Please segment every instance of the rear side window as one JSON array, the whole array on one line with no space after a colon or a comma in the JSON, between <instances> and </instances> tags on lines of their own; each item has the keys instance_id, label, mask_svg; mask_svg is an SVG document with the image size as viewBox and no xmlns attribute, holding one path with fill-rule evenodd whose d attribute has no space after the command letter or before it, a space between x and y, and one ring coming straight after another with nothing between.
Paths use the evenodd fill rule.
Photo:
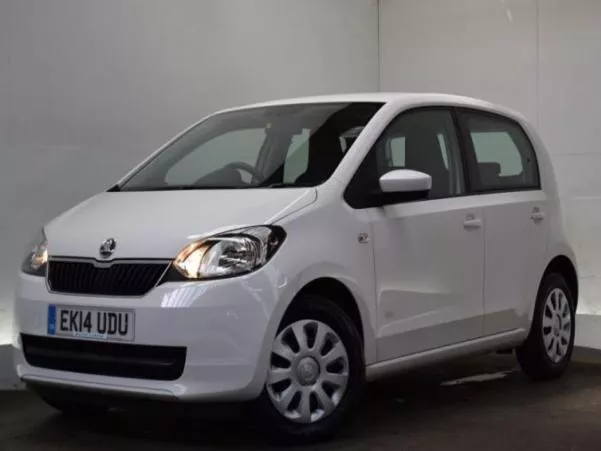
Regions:
<instances>
[{"instance_id":1,"label":"rear side window","mask_svg":"<svg viewBox=\"0 0 601 451\"><path fill-rule=\"evenodd\" d=\"M540 188L539 175L535 153L531 143L524 131L517 123L501 117L479 113L465 112L460 115L473 151L470 167L470 182L475 191L498 191L528 189L535 189Z\"/></svg>"}]
</instances>

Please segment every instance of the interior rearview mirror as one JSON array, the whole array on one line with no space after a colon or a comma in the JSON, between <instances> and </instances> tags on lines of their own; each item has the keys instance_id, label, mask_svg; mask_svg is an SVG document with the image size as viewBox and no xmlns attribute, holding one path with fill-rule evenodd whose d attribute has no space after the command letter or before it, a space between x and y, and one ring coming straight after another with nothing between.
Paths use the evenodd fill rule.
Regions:
<instances>
[{"instance_id":1,"label":"interior rearview mirror","mask_svg":"<svg viewBox=\"0 0 601 451\"><path fill-rule=\"evenodd\" d=\"M431 188L432 184L432 180L431 176L423 172L407 169L399 169L397 170L393 170L383 175L379 180L381 189L383 193L427 193Z\"/></svg>"}]
</instances>

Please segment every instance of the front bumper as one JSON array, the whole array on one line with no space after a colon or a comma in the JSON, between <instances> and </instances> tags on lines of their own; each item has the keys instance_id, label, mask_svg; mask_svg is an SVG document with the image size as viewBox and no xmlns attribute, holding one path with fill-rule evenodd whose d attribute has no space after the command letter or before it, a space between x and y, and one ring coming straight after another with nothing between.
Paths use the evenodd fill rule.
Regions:
<instances>
[{"instance_id":1,"label":"front bumper","mask_svg":"<svg viewBox=\"0 0 601 451\"><path fill-rule=\"evenodd\" d=\"M288 287L285 278L266 268L244 277L203 282L169 283L156 287L143 297L99 297L49 293L44 279L21 274L15 305L15 363L18 376L27 384L60 386L68 388L186 401L200 401L245 400L257 397L261 392L266 374L271 343L278 323L278 303ZM135 344L155 346L186 347L186 359L182 376L173 381L166 381L95 375L47 369L31 366L24 357L21 334L44 337L47 333L48 304L87 306L135 310Z\"/></svg>"}]
</instances>

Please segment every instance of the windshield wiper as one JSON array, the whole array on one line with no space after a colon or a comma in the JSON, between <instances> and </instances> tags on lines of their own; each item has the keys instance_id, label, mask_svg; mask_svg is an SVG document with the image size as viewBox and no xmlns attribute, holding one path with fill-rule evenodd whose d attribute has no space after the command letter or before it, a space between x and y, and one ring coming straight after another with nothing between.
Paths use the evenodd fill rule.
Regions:
<instances>
[{"instance_id":1,"label":"windshield wiper","mask_svg":"<svg viewBox=\"0 0 601 451\"><path fill-rule=\"evenodd\" d=\"M181 191L204 190L220 190L242 189L265 188L299 188L304 186L293 183L270 183L272 184L258 185L232 186L222 185L180 185L158 186L146 186L134 187L128 188L126 185L124 189L117 186L110 189L109 191L141 192L162 191Z\"/></svg>"},{"instance_id":2,"label":"windshield wiper","mask_svg":"<svg viewBox=\"0 0 601 451\"><path fill-rule=\"evenodd\" d=\"M245 189L254 187L252 186L235 186L213 185L173 185L169 186L160 186L138 187L126 188L122 191L140 192L147 191L178 191L201 190L216 190L220 189L224 190L231 189Z\"/></svg>"},{"instance_id":3,"label":"windshield wiper","mask_svg":"<svg viewBox=\"0 0 601 451\"><path fill-rule=\"evenodd\" d=\"M263 185L259 185L259 187L274 188L281 188L296 187L300 187L302 186L295 183L271 183L273 184Z\"/></svg>"}]
</instances>

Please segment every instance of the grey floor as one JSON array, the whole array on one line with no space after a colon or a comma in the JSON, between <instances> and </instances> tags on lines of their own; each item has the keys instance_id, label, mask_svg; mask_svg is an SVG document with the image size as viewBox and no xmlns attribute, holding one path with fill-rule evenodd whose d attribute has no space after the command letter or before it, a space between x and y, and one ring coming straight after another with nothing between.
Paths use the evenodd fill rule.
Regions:
<instances>
[{"instance_id":1,"label":"grey floor","mask_svg":"<svg viewBox=\"0 0 601 451\"><path fill-rule=\"evenodd\" d=\"M518 371L512 358L507 356L487 356L438 366L371 385L356 417L336 438L326 443L310 447L312 451L323 450L504 450L561 450L566 451L597 450L601 449L601 368L597 354L580 353L567 376L559 381L537 384L530 383ZM273 449L247 419L208 419L204 416L160 416L155 413L135 414L114 413L100 421L85 419L79 421L67 420L26 392L0 392L0 450L99 450L106 451L214 449L227 450Z\"/></svg>"}]
</instances>

